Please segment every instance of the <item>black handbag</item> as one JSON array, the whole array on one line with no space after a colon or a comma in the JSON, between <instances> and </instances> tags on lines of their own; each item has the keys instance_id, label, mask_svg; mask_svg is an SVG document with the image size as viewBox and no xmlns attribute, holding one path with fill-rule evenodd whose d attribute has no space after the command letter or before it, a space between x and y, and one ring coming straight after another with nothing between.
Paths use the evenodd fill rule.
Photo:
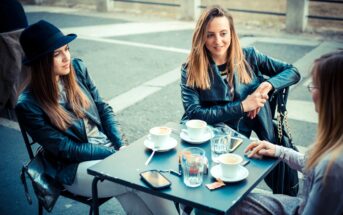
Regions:
<instances>
[{"instance_id":1,"label":"black handbag","mask_svg":"<svg viewBox=\"0 0 343 215\"><path fill-rule=\"evenodd\" d=\"M38 200L42 203L43 207L49 212L52 210L60 194L62 186L58 183L55 180L45 173L45 160L43 156L44 152L43 148L39 148L34 158L25 165L22 168L20 177L24 187L26 197L29 203L32 204L32 200L28 192L28 189L26 181L26 175L28 176L32 183L33 188Z\"/></svg>"},{"instance_id":2,"label":"black handbag","mask_svg":"<svg viewBox=\"0 0 343 215\"><path fill-rule=\"evenodd\" d=\"M298 174L297 170L290 168L285 162L281 162L266 176L265 181L268 186L272 189L274 194L283 194L291 196L297 196L299 188L299 181ZM286 103L288 94L288 88L286 88L276 94L274 98L277 105L277 121L273 121L273 128L277 138L276 144L298 151L293 142L291 134L289 129L287 117Z\"/></svg>"}]
</instances>

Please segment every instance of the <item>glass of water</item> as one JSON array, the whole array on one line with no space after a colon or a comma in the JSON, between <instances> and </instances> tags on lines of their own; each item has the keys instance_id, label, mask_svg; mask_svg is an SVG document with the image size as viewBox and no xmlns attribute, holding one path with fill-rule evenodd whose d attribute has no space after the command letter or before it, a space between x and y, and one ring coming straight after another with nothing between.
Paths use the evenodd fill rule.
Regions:
<instances>
[{"instance_id":1,"label":"glass of water","mask_svg":"<svg viewBox=\"0 0 343 215\"><path fill-rule=\"evenodd\" d=\"M201 185L203 180L203 175L205 163L206 162L205 151L202 149L198 147L188 147L183 150L181 156L181 162L183 173L183 180L185 185L189 187L197 187Z\"/></svg>"},{"instance_id":2,"label":"glass of water","mask_svg":"<svg viewBox=\"0 0 343 215\"><path fill-rule=\"evenodd\" d=\"M231 134L232 133L227 133L229 134L222 135L218 135L212 138L211 141L211 155L212 161L218 163L218 157L222 154L228 153L230 152Z\"/></svg>"}]
</instances>

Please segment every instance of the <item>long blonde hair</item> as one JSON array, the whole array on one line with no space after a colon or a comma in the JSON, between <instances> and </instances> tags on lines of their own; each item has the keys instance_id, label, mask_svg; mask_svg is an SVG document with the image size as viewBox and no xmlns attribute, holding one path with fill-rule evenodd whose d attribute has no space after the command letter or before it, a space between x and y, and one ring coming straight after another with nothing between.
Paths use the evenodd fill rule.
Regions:
<instances>
[{"instance_id":1,"label":"long blonde hair","mask_svg":"<svg viewBox=\"0 0 343 215\"><path fill-rule=\"evenodd\" d=\"M61 130L66 130L72 123L74 116L65 110L59 103L59 93L58 82L56 81L56 77L53 73L53 53L50 53L35 61L31 65L31 74L30 87L35 98L38 102L41 107L47 115L52 124ZM68 75L60 76L60 79L63 83L66 94L67 101L69 106L74 114L79 118L83 118L85 116L84 109L88 109L90 102L86 95L81 90L76 80L75 72L71 64L70 66L70 72Z\"/></svg>"},{"instance_id":2,"label":"long blonde hair","mask_svg":"<svg viewBox=\"0 0 343 215\"><path fill-rule=\"evenodd\" d=\"M236 68L239 78L240 82L245 83L249 83L251 80L251 72L247 63L245 60L240 44L238 36L236 33L234 25L233 18L227 11L219 6L212 6L205 10L201 15L196 25L192 40L192 46L191 51L188 57L187 64L187 71L188 69L187 78L187 85L191 87L197 87L204 90L210 88L210 79L209 75L208 70L209 61L205 44L206 40L206 30L208 25L214 18L219 17L226 17L229 21L231 36L231 42L230 46L228 50L228 60L227 60L230 73L228 75L228 81L231 86L233 79L233 72Z\"/></svg>"},{"instance_id":3,"label":"long blonde hair","mask_svg":"<svg viewBox=\"0 0 343 215\"><path fill-rule=\"evenodd\" d=\"M323 56L315 61L312 71L312 77L319 93L318 107L318 112L319 118L317 135L315 143L309 152L306 168L309 171L313 169L324 157L330 154L330 160L325 174L327 174L335 160L343 150L343 113L342 115L343 99L342 95L343 89L343 51L332 53Z\"/></svg>"}]
</instances>

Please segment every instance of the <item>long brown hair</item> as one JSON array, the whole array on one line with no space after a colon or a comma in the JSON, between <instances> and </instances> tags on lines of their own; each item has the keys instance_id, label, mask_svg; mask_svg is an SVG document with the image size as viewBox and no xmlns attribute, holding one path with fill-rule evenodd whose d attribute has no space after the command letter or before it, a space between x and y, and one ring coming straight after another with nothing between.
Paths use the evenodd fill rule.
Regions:
<instances>
[{"instance_id":1,"label":"long brown hair","mask_svg":"<svg viewBox=\"0 0 343 215\"><path fill-rule=\"evenodd\" d=\"M342 115L343 99L342 95L343 89L343 51L332 53L323 56L315 61L312 71L312 75L315 86L319 92L318 109L319 120L318 121L318 130L315 143L309 152L309 156L307 162L306 169L309 170L313 169L319 162L322 159L330 153L330 160L325 174L327 174L335 160L343 150L343 113Z\"/></svg>"},{"instance_id":2,"label":"long brown hair","mask_svg":"<svg viewBox=\"0 0 343 215\"><path fill-rule=\"evenodd\" d=\"M35 98L37 100L41 107L47 115L52 124L61 130L65 130L71 125L73 120L75 116L82 119L85 115L83 110L88 108L90 104L89 100L85 94L82 91L77 83L76 78L75 71L70 63L70 72L68 75L60 76L60 80L64 86L64 89L66 93L67 102L73 113L67 112L59 103L59 91L58 84L56 77L53 73L53 53L50 53L35 61L31 63L31 76L30 87Z\"/></svg>"},{"instance_id":3,"label":"long brown hair","mask_svg":"<svg viewBox=\"0 0 343 215\"><path fill-rule=\"evenodd\" d=\"M229 12L219 6L212 6L207 9L203 12L199 18L194 31L192 41L192 46L191 51L188 57L187 63L188 69L188 74L187 85L191 87L197 87L201 89L210 89L210 80L208 70L209 60L207 54L207 50L205 45L206 39L206 30L208 25L214 18L219 17L226 17L229 21L231 36L231 43L228 50L228 60L227 60L230 73L228 75L228 80L229 84L232 84L233 76L233 72L236 68L239 78L240 82L245 83L249 83L251 79L249 67L246 62L241 48L238 36L235 30L233 18Z\"/></svg>"}]
</instances>

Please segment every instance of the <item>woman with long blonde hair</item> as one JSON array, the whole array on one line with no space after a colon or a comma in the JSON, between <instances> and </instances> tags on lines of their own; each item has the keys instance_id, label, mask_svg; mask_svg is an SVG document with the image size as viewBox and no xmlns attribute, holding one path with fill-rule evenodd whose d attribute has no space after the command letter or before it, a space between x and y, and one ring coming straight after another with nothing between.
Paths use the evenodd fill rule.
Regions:
<instances>
[{"instance_id":1,"label":"woman with long blonde hair","mask_svg":"<svg viewBox=\"0 0 343 215\"><path fill-rule=\"evenodd\" d=\"M295 169L303 173L305 179L303 187L302 198L279 195L250 194L242 203L238 205L234 214L293 214L320 215L324 214L337 215L343 214L343 125L343 116L342 112L343 102L342 91L343 93L343 50L325 55L315 61L311 74L313 82L309 84L308 88L312 95L312 99L319 118L317 136L315 142L306 156L293 150L276 145L266 141L256 142L250 144L245 151L249 153L249 157L262 156L270 156L279 158Z\"/></svg>"},{"instance_id":2,"label":"woman with long blonde hair","mask_svg":"<svg viewBox=\"0 0 343 215\"><path fill-rule=\"evenodd\" d=\"M276 142L276 137L274 132L272 111L269 104L268 98L283 89L297 83L300 79L300 75L295 67L290 64L269 57L259 52L253 47L241 48L239 40L234 24L233 18L229 12L219 6L213 6L206 9L199 18L193 34L192 47L186 63L182 66L181 73L181 96L185 112L182 118L182 121L193 119L201 119L214 126L228 126L249 138L253 130L256 133L259 139ZM273 189L277 190L277 182L276 185L271 185Z\"/></svg>"},{"instance_id":3,"label":"woman with long blonde hair","mask_svg":"<svg viewBox=\"0 0 343 215\"><path fill-rule=\"evenodd\" d=\"M264 105L267 102L268 96L274 92L296 83L300 80L300 76L296 68L289 64L274 59L262 54L252 47L242 49L234 25L232 16L224 9L218 6L213 6L204 11L197 22L192 41L192 47L186 63L182 66L181 75L181 94L185 112L181 120L197 119L201 119L210 124L224 123L237 130L241 133L249 137L253 129L261 139L272 139L268 133L262 129L258 129L257 123L270 125L271 121L271 116L267 114Z\"/></svg>"},{"instance_id":4,"label":"woman with long blonde hair","mask_svg":"<svg viewBox=\"0 0 343 215\"><path fill-rule=\"evenodd\" d=\"M64 35L57 27L48 22L41 20L25 29L19 38L26 56L23 63L28 65L32 72L28 85L20 95L16 107L18 120L35 142L41 145L44 151L45 173L57 183L64 186L71 193L92 198L92 186L93 176L87 174L87 168L120 150L124 145L113 110L101 97L82 60L71 58L68 44L76 38L75 34ZM173 214L175 210L173 203L151 195L139 192L121 185L106 181L98 184L98 194L100 198L111 197L116 197L127 214Z\"/></svg>"}]
</instances>

